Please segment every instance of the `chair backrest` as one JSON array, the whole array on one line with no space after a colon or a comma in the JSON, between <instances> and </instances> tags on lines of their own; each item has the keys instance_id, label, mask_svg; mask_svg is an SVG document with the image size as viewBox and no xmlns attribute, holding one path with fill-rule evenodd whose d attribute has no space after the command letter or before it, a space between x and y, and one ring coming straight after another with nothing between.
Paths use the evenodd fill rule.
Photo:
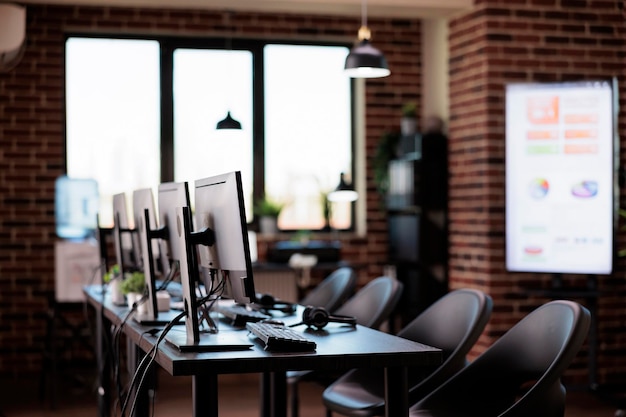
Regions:
<instances>
[{"instance_id":1,"label":"chair backrest","mask_svg":"<svg viewBox=\"0 0 626 417\"><path fill-rule=\"evenodd\" d=\"M380 327L384 321L386 321L398 303L402 294L403 284L397 280L386 276L380 276L367 284L358 291L334 312L338 315L350 316L355 317L358 324L364 326L376 329Z\"/></svg>"},{"instance_id":2,"label":"chair backrest","mask_svg":"<svg viewBox=\"0 0 626 417\"><path fill-rule=\"evenodd\" d=\"M445 415L472 415L509 417L518 416L550 417L563 415L565 404L565 389L561 383L560 378L580 349L588 333L590 321L590 312L580 304L570 301L558 300L544 304L529 314L506 333L473 362L411 408L410 415L415 417L437 415L436 410L442 410Z\"/></svg>"},{"instance_id":3,"label":"chair backrest","mask_svg":"<svg viewBox=\"0 0 626 417\"><path fill-rule=\"evenodd\" d=\"M467 365L466 355L476 342L483 331L490 318L493 304L491 297L481 291L472 289L461 289L450 292L436 301L401 330L397 335L411 340L442 349L444 359L442 364L426 377L410 374L411 384L409 401L413 403L423 397Z\"/></svg>"},{"instance_id":4,"label":"chair backrest","mask_svg":"<svg viewBox=\"0 0 626 417\"><path fill-rule=\"evenodd\" d=\"M298 304L309 306L322 307L330 312L334 312L353 292L356 285L357 276L354 270L349 267L340 267L327 276L324 280L308 293Z\"/></svg>"}]
</instances>

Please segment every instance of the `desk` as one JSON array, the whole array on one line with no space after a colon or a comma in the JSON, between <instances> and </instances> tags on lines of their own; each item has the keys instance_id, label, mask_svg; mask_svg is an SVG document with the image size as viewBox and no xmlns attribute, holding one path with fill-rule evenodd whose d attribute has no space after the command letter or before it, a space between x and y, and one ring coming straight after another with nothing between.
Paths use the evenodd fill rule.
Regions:
<instances>
[{"instance_id":1,"label":"desk","mask_svg":"<svg viewBox=\"0 0 626 417\"><path fill-rule=\"evenodd\" d=\"M217 392L218 388L217 379L218 374L251 373L263 373L261 416L286 417L286 371L291 370L305 370L334 371L343 369L376 367L385 368L387 416L408 416L408 398L407 367L435 367L442 362L441 350L358 325L356 329L338 324L329 324L324 330L307 332L306 336L317 342L317 350L313 352L272 353L264 351L259 341L251 349L240 351L191 353L181 353L167 342L161 342L155 361L172 376L192 376L193 402L193 416L218 416ZM113 305L101 292L99 285L85 288L89 303L102 311L102 315L114 325L119 324L127 312L126 308ZM145 353L153 347L158 337L147 336L145 332L149 329L129 319L124 327L125 335ZM287 324L300 321L300 315L283 318ZM220 323L220 330L229 332L227 324Z\"/></svg>"}]
</instances>

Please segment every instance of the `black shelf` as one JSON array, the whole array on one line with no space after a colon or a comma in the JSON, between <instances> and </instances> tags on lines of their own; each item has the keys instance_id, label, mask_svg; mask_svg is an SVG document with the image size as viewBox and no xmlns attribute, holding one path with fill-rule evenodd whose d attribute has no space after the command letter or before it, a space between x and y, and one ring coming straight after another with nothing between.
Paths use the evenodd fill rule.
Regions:
<instances>
[{"instance_id":1,"label":"black shelf","mask_svg":"<svg viewBox=\"0 0 626 417\"><path fill-rule=\"evenodd\" d=\"M404 284L403 296L398 309L403 322L407 323L448 291L447 267L448 263L448 216L447 212L448 192L447 138L439 134L432 134L403 139L402 143L415 143L415 149L404 149L404 155L391 161L389 165L389 189L386 199L386 204L389 235L389 259L391 264L395 266L398 279Z\"/></svg>"}]
</instances>

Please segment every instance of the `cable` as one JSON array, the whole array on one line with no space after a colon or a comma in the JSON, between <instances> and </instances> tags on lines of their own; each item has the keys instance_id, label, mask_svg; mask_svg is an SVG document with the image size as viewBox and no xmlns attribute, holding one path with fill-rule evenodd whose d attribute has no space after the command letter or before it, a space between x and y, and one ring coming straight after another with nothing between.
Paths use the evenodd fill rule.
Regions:
<instances>
[{"instance_id":1,"label":"cable","mask_svg":"<svg viewBox=\"0 0 626 417\"><path fill-rule=\"evenodd\" d=\"M133 416L137 401L137 396L140 391L148 371L155 360L158 352L158 345L162 342L166 335L182 318L186 316L187 312L183 311L167 324L161 333L161 334L155 343L142 359L138 366L129 386L129 395L127 396L121 409L121 416L124 417L124 413L128 405L130 394L138 376L141 372L141 378L137 386L134 400L129 413L129 416ZM145 368L142 372L141 370L145 365Z\"/></svg>"},{"instance_id":2,"label":"cable","mask_svg":"<svg viewBox=\"0 0 626 417\"><path fill-rule=\"evenodd\" d=\"M122 387L120 368L120 337L123 328L132 315L143 302L147 299L147 295L144 293L143 297L134 303L127 314L113 332L112 351L114 374L114 379L116 383L116 387L118 392L118 397L119 401L123 401L126 396Z\"/></svg>"}]
</instances>

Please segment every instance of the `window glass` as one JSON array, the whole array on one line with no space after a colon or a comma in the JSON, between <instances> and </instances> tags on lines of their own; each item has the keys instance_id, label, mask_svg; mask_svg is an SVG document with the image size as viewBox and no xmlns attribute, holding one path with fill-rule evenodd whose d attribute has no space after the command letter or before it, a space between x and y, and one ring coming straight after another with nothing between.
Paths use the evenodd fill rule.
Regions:
<instances>
[{"instance_id":1,"label":"window glass","mask_svg":"<svg viewBox=\"0 0 626 417\"><path fill-rule=\"evenodd\" d=\"M173 97L174 101L174 168L176 181L188 181L192 187L195 180L231 171L241 170L248 219L251 219L253 168L252 135L253 130L252 113L252 54L248 51L188 49L177 49L174 53ZM226 117L228 111L242 126L242 130L216 130L217 123Z\"/></svg>"},{"instance_id":2,"label":"window glass","mask_svg":"<svg viewBox=\"0 0 626 417\"><path fill-rule=\"evenodd\" d=\"M264 194L285 205L278 222L282 230L318 230L328 226L340 229L352 227L351 203L332 203L332 217L325 218L324 196L338 185L341 171L351 178L353 165L351 80L342 71L348 47L270 44L260 40L245 40L246 50L176 48L180 40L164 39L164 50L173 50L171 74L161 66L161 43L155 40L111 39L70 37L66 43L67 157L67 175L72 178L92 178L98 182L100 196L100 224L106 227L112 224L112 194L155 186L161 181L187 181L192 185L195 180L233 170L242 171L247 219L252 220L253 195L263 194L262 190L253 190L253 184L264 184ZM217 130L215 125L229 113L242 124L242 130ZM167 117L161 120L161 101L173 104L173 121ZM253 63L256 59L264 62L264 79L254 79ZM173 79L172 91L160 91L161 76ZM173 166L173 178L161 178L161 166ZM262 86L263 97L253 102L253 85ZM264 115L257 126L253 126L253 114ZM263 178L253 178L255 165ZM173 138L163 133L173 131Z\"/></svg>"},{"instance_id":3,"label":"window glass","mask_svg":"<svg viewBox=\"0 0 626 417\"><path fill-rule=\"evenodd\" d=\"M324 216L323 195L331 191L338 185L341 172L352 173L352 147L351 88L350 79L344 75L342 69L349 50L345 47L288 45L266 45L264 53L265 75L265 192L270 198L287 203L279 219L279 228L284 229L322 229L326 224ZM344 228L350 226L350 211L338 206L334 212L342 216L331 219L332 226Z\"/></svg>"},{"instance_id":4,"label":"window glass","mask_svg":"<svg viewBox=\"0 0 626 417\"><path fill-rule=\"evenodd\" d=\"M112 194L158 185L160 177L160 88L159 45L157 41L78 38L69 38L66 45L66 125L67 175L71 178L91 178L97 181L100 195L99 212L101 226L112 226Z\"/></svg>"}]
</instances>

